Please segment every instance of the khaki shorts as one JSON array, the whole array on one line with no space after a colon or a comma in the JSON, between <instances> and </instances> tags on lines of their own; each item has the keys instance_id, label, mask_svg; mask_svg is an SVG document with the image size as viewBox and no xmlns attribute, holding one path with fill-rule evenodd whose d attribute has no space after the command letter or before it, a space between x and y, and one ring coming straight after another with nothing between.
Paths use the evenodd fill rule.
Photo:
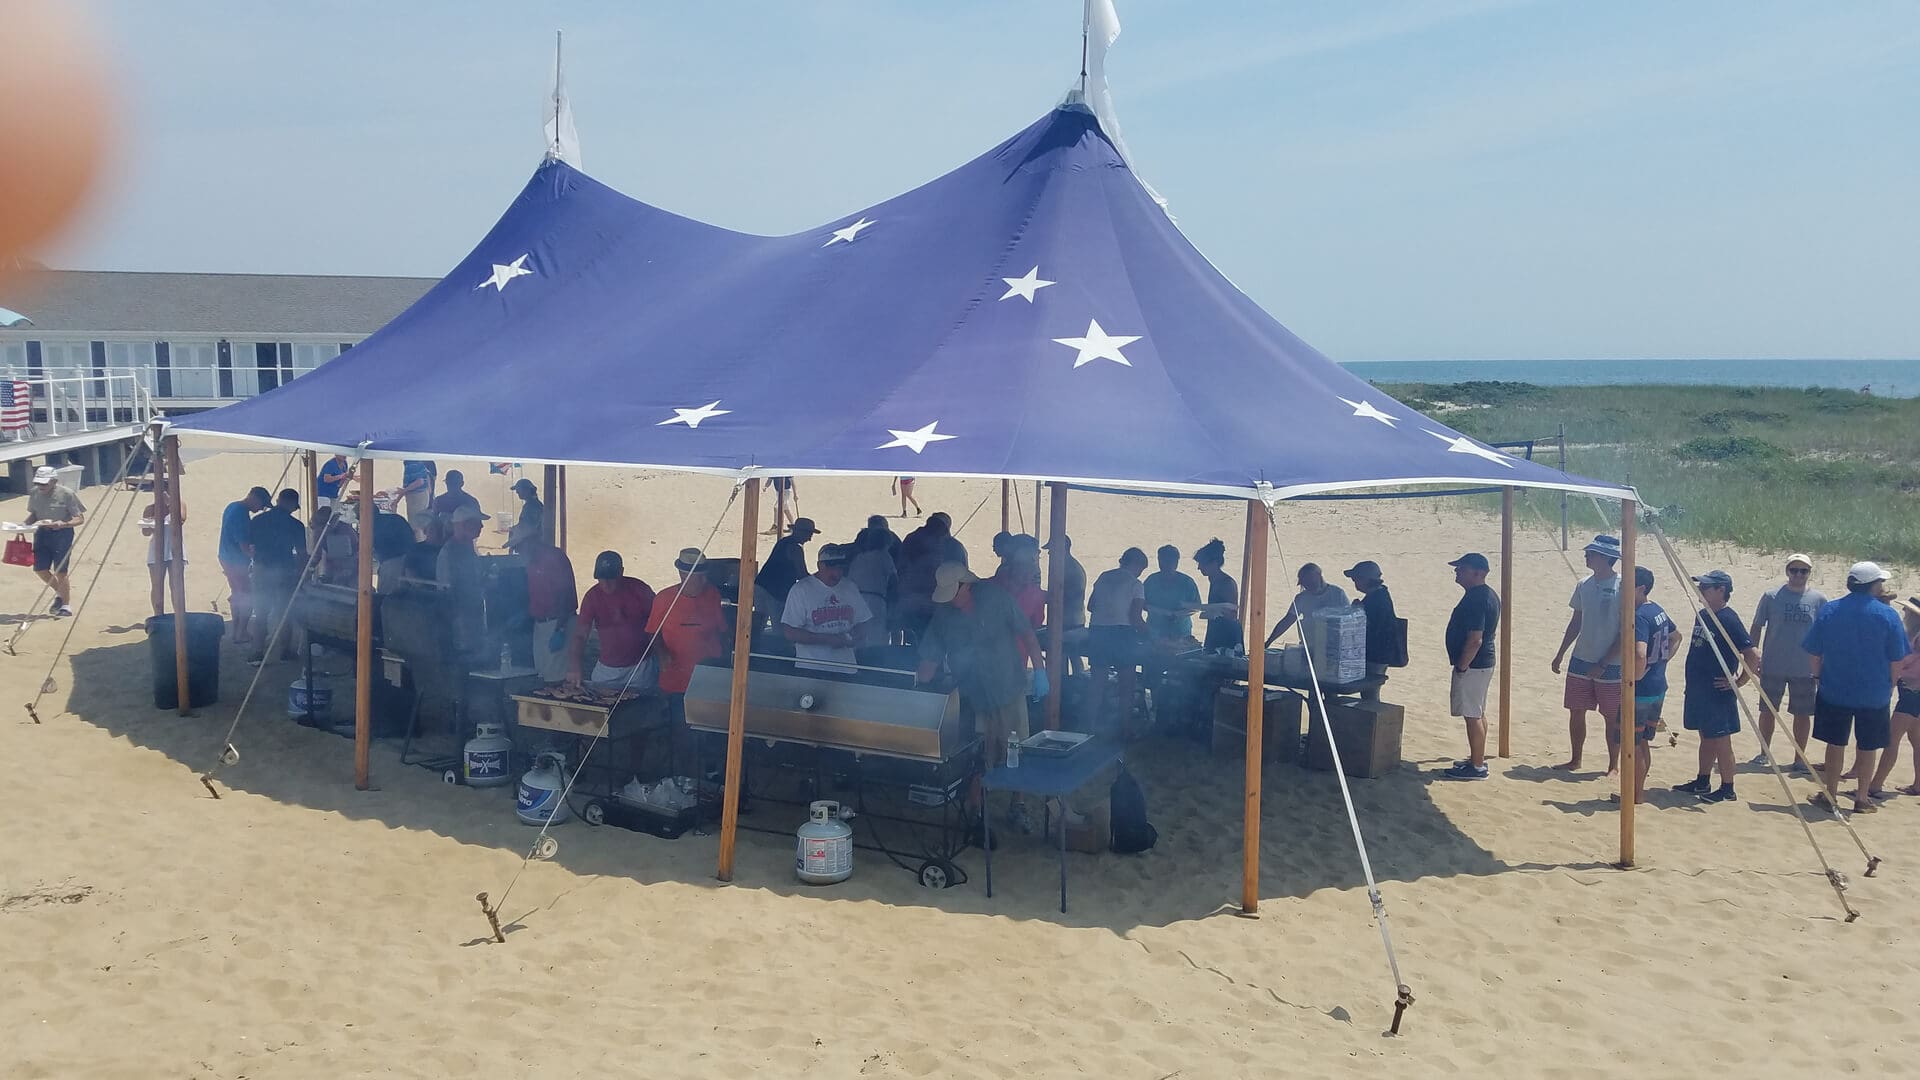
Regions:
<instances>
[{"instance_id":1,"label":"khaki shorts","mask_svg":"<svg viewBox=\"0 0 1920 1080\"><path fill-rule=\"evenodd\" d=\"M1450 715L1471 719L1484 719L1486 700L1495 667L1471 668L1464 672L1454 669L1451 676L1450 691Z\"/></svg>"},{"instance_id":2,"label":"khaki shorts","mask_svg":"<svg viewBox=\"0 0 1920 1080\"><path fill-rule=\"evenodd\" d=\"M1006 743L1009 732L1015 732L1022 741L1029 736L1029 726L1027 702L1024 695L1007 704L995 707L972 706L976 730L984 740L986 759L989 767L1004 764L1006 756Z\"/></svg>"},{"instance_id":3,"label":"khaki shorts","mask_svg":"<svg viewBox=\"0 0 1920 1080\"><path fill-rule=\"evenodd\" d=\"M1810 716L1815 712L1817 681L1814 677L1776 677L1763 674L1760 681L1762 693L1762 709L1770 711L1766 702L1775 702L1787 713L1794 716Z\"/></svg>"}]
</instances>

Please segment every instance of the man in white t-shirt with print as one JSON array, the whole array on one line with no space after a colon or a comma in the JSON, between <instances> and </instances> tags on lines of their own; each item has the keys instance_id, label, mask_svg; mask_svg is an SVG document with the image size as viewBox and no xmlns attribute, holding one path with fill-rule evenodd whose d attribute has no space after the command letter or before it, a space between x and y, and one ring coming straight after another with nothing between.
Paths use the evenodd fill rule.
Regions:
<instances>
[{"instance_id":1,"label":"man in white t-shirt with print","mask_svg":"<svg viewBox=\"0 0 1920 1080\"><path fill-rule=\"evenodd\" d=\"M856 646L866 643L872 615L856 584L844 577L850 554L846 545L826 544L817 555L817 572L796 582L787 596L781 620L784 637L796 647L796 667L807 670L833 672L854 672Z\"/></svg>"}]
</instances>

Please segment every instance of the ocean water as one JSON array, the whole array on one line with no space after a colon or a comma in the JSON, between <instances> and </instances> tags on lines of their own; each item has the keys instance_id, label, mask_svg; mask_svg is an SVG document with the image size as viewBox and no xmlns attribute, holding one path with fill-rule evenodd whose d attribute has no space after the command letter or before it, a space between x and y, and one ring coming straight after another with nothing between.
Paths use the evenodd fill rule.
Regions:
<instances>
[{"instance_id":1,"label":"ocean water","mask_svg":"<svg viewBox=\"0 0 1920 1080\"><path fill-rule=\"evenodd\" d=\"M1868 391L1881 396L1920 397L1920 359L1870 360L1828 359L1652 359L1600 360L1424 360L1356 362L1343 365L1357 376L1375 382L1451 383L1478 380L1517 381L1541 385L1702 384L1792 388L1823 387Z\"/></svg>"}]
</instances>

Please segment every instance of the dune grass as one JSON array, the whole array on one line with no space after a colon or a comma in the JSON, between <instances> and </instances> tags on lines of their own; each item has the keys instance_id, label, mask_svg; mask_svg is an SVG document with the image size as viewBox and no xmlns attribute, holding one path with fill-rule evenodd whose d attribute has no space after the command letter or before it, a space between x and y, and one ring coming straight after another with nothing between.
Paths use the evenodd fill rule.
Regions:
<instances>
[{"instance_id":1,"label":"dune grass","mask_svg":"<svg viewBox=\"0 0 1920 1080\"><path fill-rule=\"evenodd\" d=\"M1868 558L1920 565L1920 400L1875 397L1846 390L1689 386L1542 387L1524 383L1483 382L1448 384L1381 384L1398 399L1484 441L1550 436L1565 424L1570 473L1635 485L1668 533L1780 551L1801 550L1853 560ZM1592 525L1591 507L1573 515L1576 531Z\"/></svg>"}]
</instances>

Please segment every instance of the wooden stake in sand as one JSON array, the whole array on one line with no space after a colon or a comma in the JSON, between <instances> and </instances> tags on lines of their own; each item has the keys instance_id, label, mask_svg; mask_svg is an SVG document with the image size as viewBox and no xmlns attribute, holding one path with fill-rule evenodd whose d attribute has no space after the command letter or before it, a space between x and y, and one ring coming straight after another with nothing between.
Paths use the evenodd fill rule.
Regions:
<instances>
[{"instance_id":1,"label":"wooden stake in sand","mask_svg":"<svg viewBox=\"0 0 1920 1080\"><path fill-rule=\"evenodd\" d=\"M1261 805L1262 753L1265 689L1265 647L1251 647L1247 649L1248 673L1248 708L1246 720L1245 781L1242 913L1248 915L1258 914L1259 842ZM1268 530L1267 509L1262 499L1249 500L1247 530L1249 561L1246 590L1249 600L1244 625L1251 633L1265 627ZM1250 644L1252 633L1243 636Z\"/></svg>"},{"instance_id":2,"label":"wooden stake in sand","mask_svg":"<svg viewBox=\"0 0 1920 1080\"><path fill-rule=\"evenodd\" d=\"M1498 733L1498 756L1503 759L1510 756L1511 697L1513 658L1512 654L1514 527L1514 510L1515 488L1507 487L1502 490L1501 577L1500 600L1505 607L1506 616L1500 619L1498 650L1500 723Z\"/></svg>"},{"instance_id":3,"label":"wooden stake in sand","mask_svg":"<svg viewBox=\"0 0 1920 1080\"><path fill-rule=\"evenodd\" d=\"M168 531L174 557L169 563L169 574L174 613L174 625L177 702L179 716L190 715L190 692L187 611L185 579L184 519L180 477L181 468L177 436L169 436L165 444L168 523L162 526Z\"/></svg>"},{"instance_id":4,"label":"wooden stake in sand","mask_svg":"<svg viewBox=\"0 0 1920 1080\"><path fill-rule=\"evenodd\" d=\"M1058 730L1060 726L1062 696L1066 675L1066 659L1064 651L1064 630L1067 619L1065 609L1065 583L1071 554L1067 549L1066 528L1068 504L1065 483L1055 482L1048 486L1052 488L1049 529L1050 555L1048 565L1047 629L1046 659L1049 685L1045 716L1047 730Z\"/></svg>"},{"instance_id":5,"label":"wooden stake in sand","mask_svg":"<svg viewBox=\"0 0 1920 1080\"><path fill-rule=\"evenodd\" d=\"M357 461L359 537L357 568L355 714L354 772L356 789L364 791L370 787L371 689L372 677L372 578L374 547L374 527L376 512L373 501L373 461L363 456Z\"/></svg>"},{"instance_id":6,"label":"wooden stake in sand","mask_svg":"<svg viewBox=\"0 0 1920 1080\"><path fill-rule=\"evenodd\" d=\"M1637 669L1635 638L1636 541L1637 537L1636 502L1631 499L1621 499L1620 615L1621 697L1619 722L1620 741L1620 868L1631 868L1634 864L1635 852L1636 757L1634 679Z\"/></svg>"},{"instance_id":7,"label":"wooden stake in sand","mask_svg":"<svg viewBox=\"0 0 1920 1080\"><path fill-rule=\"evenodd\" d=\"M757 569L757 525L760 491L759 479L750 479L746 482L742 513L742 534L737 587L735 636L730 690L727 747L722 796L722 821L717 876L721 881L732 881L734 852L737 833L744 736L744 720L753 616L753 583Z\"/></svg>"}]
</instances>

